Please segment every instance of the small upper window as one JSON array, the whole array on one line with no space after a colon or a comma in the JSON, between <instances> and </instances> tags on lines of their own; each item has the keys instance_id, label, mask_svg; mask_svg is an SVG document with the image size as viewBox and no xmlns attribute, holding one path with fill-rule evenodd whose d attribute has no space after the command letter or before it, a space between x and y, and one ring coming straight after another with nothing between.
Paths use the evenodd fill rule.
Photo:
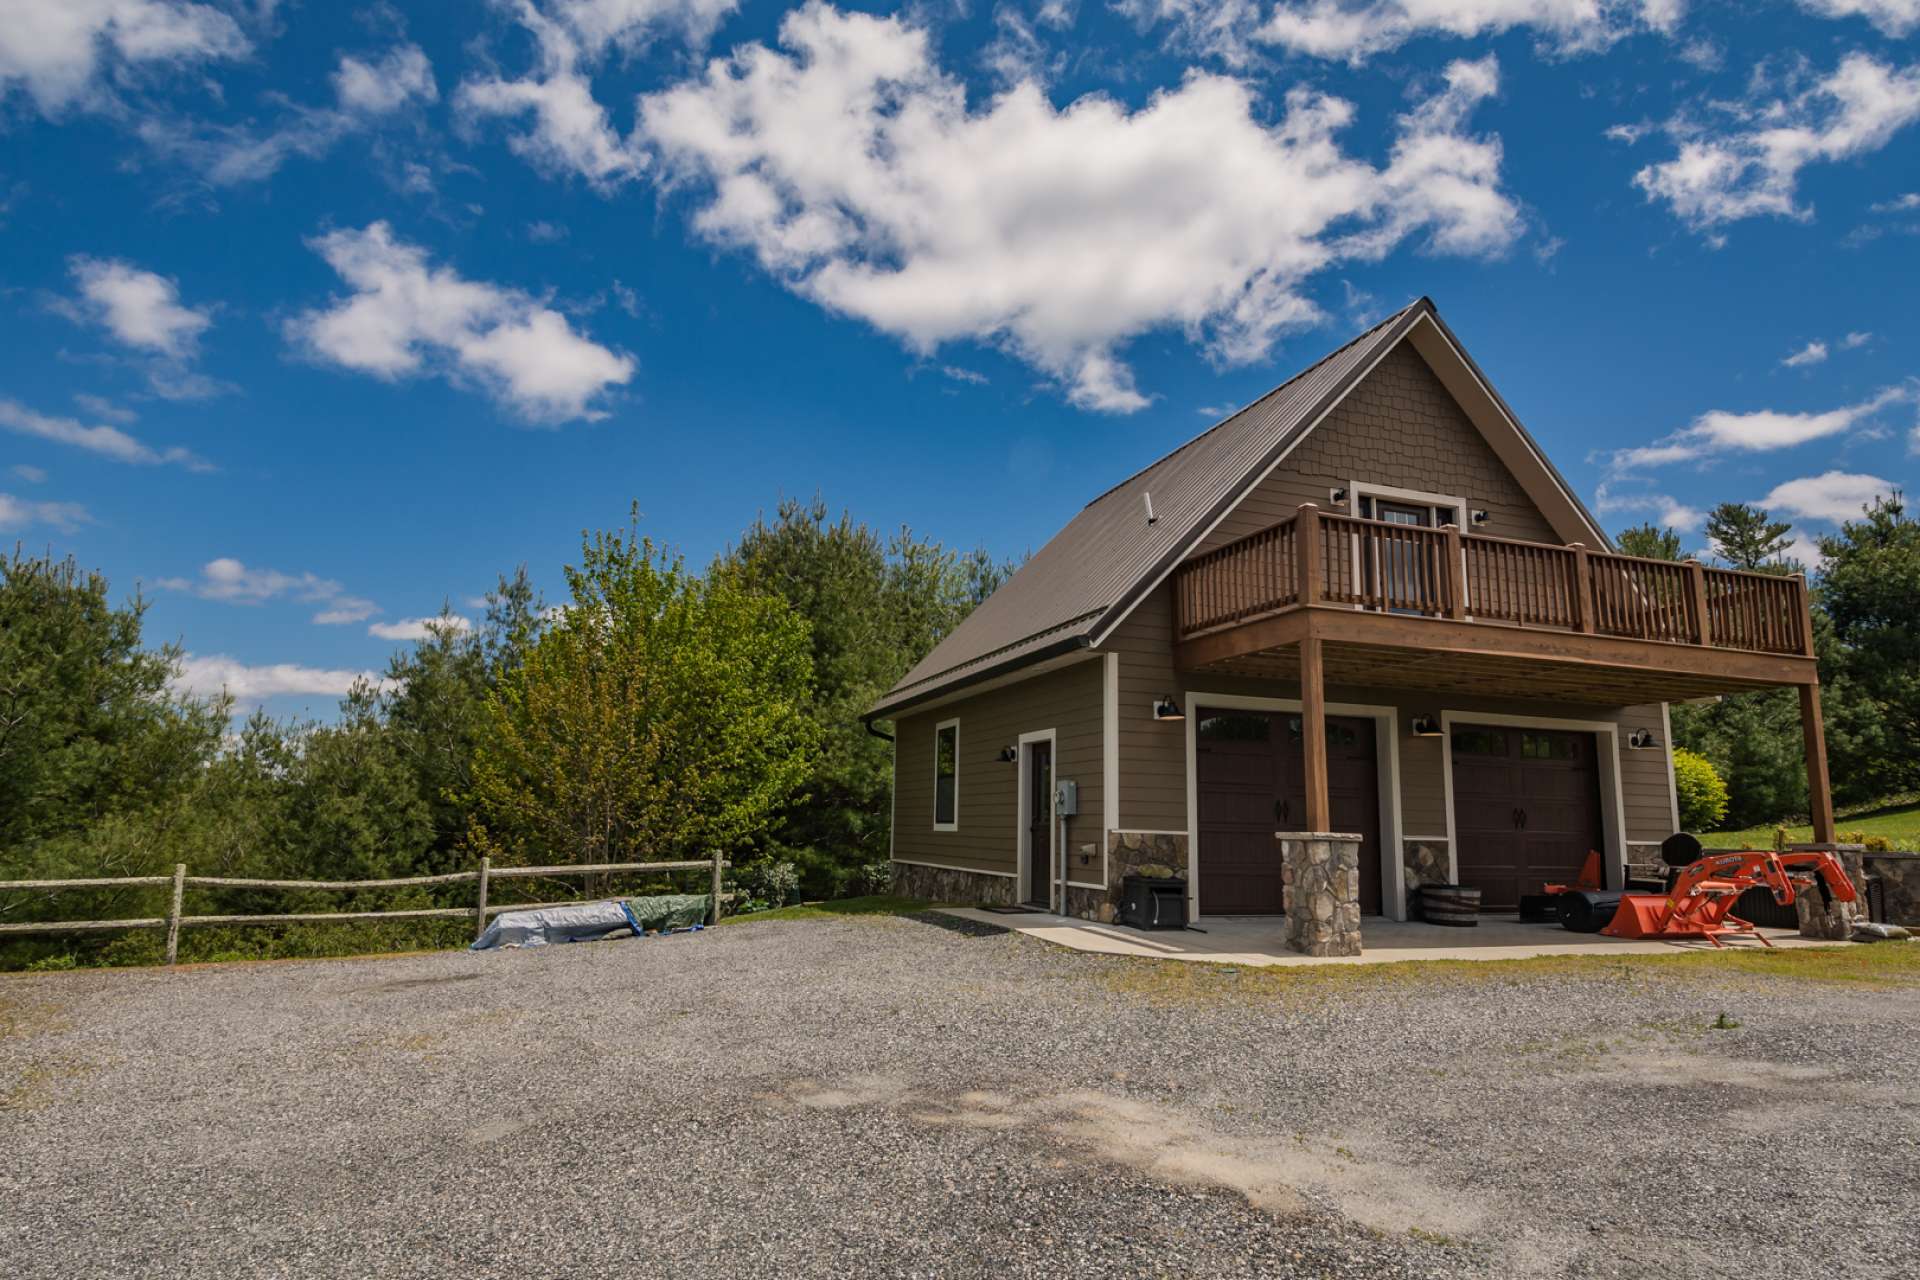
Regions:
<instances>
[{"instance_id":1,"label":"small upper window","mask_svg":"<svg viewBox=\"0 0 1920 1280\"><path fill-rule=\"evenodd\" d=\"M935 743L935 805L934 824L936 829L952 830L957 828L957 781L958 721L950 721L937 725Z\"/></svg>"}]
</instances>

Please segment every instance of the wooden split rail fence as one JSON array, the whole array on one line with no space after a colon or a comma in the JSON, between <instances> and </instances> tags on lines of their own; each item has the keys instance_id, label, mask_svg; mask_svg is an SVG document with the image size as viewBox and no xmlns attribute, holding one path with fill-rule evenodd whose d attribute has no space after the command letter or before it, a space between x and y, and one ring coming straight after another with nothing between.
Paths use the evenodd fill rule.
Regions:
<instances>
[{"instance_id":1,"label":"wooden split rail fence","mask_svg":"<svg viewBox=\"0 0 1920 1280\"><path fill-rule=\"evenodd\" d=\"M710 870L712 879L710 921L717 923L723 907L722 877L731 864L718 853L705 860L494 868L484 856L477 870L416 877L351 881L276 880L187 875L186 864L177 864L171 876L113 877L11 881L0 881L0 893L14 892L171 887L170 906L167 916L108 920L0 923L0 937L41 933L65 933L128 929L165 929L167 965L175 964L181 928L393 919L473 918L476 938L484 931L488 917L508 912L574 905L582 901L488 904L489 884L496 880L616 873ZM186 888L204 888L343 892L475 882L477 884L474 906L380 911L278 913L186 916L181 913Z\"/></svg>"}]
</instances>

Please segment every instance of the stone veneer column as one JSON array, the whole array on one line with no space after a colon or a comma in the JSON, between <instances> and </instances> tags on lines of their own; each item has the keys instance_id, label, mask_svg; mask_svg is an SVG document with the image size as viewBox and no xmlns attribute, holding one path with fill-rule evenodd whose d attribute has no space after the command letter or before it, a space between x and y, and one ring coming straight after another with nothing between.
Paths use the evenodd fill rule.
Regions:
<instances>
[{"instance_id":1,"label":"stone veneer column","mask_svg":"<svg viewBox=\"0 0 1920 1280\"><path fill-rule=\"evenodd\" d=\"M1851 939L1854 923L1868 918L1864 862L1864 846L1855 844L1791 845L1794 851L1824 850L1835 853L1845 867L1856 888L1856 902L1829 901L1818 886L1797 893L1795 904L1798 916L1800 936L1813 939L1846 941Z\"/></svg>"},{"instance_id":2,"label":"stone veneer column","mask_svg":"<svg viewBox=\"0 0 1920 1280\"><path fill-rule=\"evenodd\" d=\"M1311 956L1344 956L1361 954L1360 909L1358 904L1360 835L1319 832L1277 832L1275 837L1280 847L1288 947Z\"/></svg>"}]
</instances>

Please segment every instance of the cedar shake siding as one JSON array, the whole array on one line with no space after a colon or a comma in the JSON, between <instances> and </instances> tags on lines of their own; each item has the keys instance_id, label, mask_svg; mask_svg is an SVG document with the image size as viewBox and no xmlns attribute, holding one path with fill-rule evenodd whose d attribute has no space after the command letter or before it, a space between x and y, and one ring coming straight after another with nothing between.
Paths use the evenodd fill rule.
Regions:
<instances>
[{"instance_id":1,"label":"cedar shake siding","mask_svg":"<svg viewBox=\"0 0 1920 1280\"><path fill-rule=\"evenodd\" d=\"M1070 823L1069 845L1101 844L1103 803L1103 663L1091 657L1065 667L899 718L895 724L895 799L892 859L1011 876L1017 873L1020 766L998 759L1003 748L1017 744L1022 734L1055 730L1055 776L1078 782L1080 815ZM957 830L934 829L935 726L958 720ZM1073 878L1099 879L1100 865L1097 855L1086 870L1073 858Z\"/></svg>"},{"instance_id":2,"label":"cedar shake siding","mask_svg":"<svg viewBox=\"0 0 1920 1280\"><path fill-rule=\"evenodd\" d=\"M1330 490L1360 483L1460 497L1472 508L1489 512L1489 522L1477 532L1518 540L1557 543L1560 537L1418 353L1406 343L1391 350L1366 377L1200 544L1195 555L1268 527L1293 515L1299 504L1311 501L1329 510Z\"/></svg>"}]
</instances>

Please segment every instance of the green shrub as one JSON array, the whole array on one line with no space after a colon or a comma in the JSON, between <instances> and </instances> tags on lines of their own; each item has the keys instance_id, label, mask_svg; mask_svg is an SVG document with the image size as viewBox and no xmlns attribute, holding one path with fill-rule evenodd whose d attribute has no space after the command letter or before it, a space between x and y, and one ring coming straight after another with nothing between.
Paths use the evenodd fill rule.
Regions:
<instances>
[{"instance_id":1,"label":"green shrub","mask_svg":"<svg viewBox=\"0 0 1920 1280\"><path fill-rule=\"evenodd\" d=\"M1676 749L1672 755L1681 829L1693 832L1707 832L1717 830L1727 813L1729 798L1726 785L1710 761L1697 753L1683 749Z\"/></svg>"}]
</instances>

